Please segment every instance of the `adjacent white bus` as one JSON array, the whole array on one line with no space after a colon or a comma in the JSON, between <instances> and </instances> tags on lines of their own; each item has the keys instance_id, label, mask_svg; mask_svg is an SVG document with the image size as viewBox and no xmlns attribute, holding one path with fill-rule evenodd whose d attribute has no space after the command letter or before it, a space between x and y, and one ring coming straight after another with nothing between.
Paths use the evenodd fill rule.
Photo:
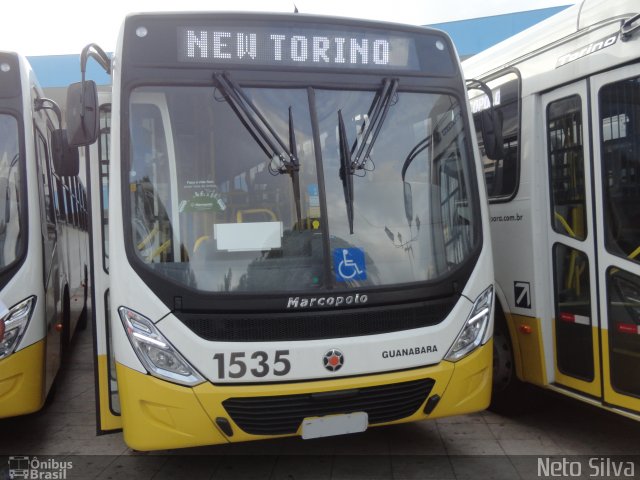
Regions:
<instances>
[{"instance_id":1,"label":"adjacent white bus","mask_svg":"<svg viewBox=\"0 0 640 480\"><path fill-rule=\"evenodd\" d=\"M67 147L65 132L60 129L60 111L56 103L45 97L30 66L25 58L13 52L0 52L0 418L30 413L41 408L53 383L76 326L86 318L88 275L87 197L83 182L84 172L79 170L77 149Z\"/></svg>"},{"instance_id":2,"label":"adjacent white bus","mask_svg":"<svg viewBox=\"0 0 640 480\"><path fill-rule=\"evenodd\" d=\"M634 418L640 417L640 196L640 3L634 0L584 1L462 63L467 78L485 81L492 90L496 105L503 118L504 155L495 161L485 158L484 167L489 197L497 290L495 343L496 359L494 406L510 409L519 403L520 381L535 384ZM487 100L473 92L472 108L479 113Z\"/></svg>"},{"instance_id":3,"label":"adjacent white bus","mask_svg":"<svg viewBox=\"0 0 640 480\"><path fill-rule=\"evenodd\" d=\"M77 145L98 142L89 148L92 183L93 228L94 270L104 283L95 292L105 306L95 309L99 432L122 427L126 443L139 451L298 435L309 438L363 431L366 427L460 414L484 409L489 403L492 365L493 266L485 190L461 67L449 38L441 32L416 27L305 15L205 14L139 14L126 17L112 63L95 45L84 50L83 65L90 56L112 71L112 103L98 99L90 81L69 86L69 135Z\"/></svg>"}]
</instances>

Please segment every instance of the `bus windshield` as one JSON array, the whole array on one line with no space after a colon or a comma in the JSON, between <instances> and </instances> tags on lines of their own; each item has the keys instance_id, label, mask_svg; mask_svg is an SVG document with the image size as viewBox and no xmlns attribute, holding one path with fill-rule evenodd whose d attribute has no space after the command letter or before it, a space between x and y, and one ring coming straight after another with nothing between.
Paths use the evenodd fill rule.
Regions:
<instances>
[{"instance_id":1,"label":"bus windshield","mask_svg":"<svg viewBox=\"0 0 640 480\"><path fill-rule=\"evenodd\" d=\"M250 108L244 108L230 98L230 89L218 86L140 86L129 94L129 139L125 194L129 245L135 262L142 262L156 274L205 292L263 292L388 286L440 279L462 264L480 243L480 221L472 214L479 210L472 175L473 170L458 97L442 93L402 91L402 83L385 101L385 117L374 120L377 88L367 90L310 88L238 87ZM349 148L351 163L346 166L341 142ZM375 135L362 135L369 130L378 130Z\"/></svg>"},{"instance_id":2,"label":"bus windshield","mask_svg":"<svg viewBox=\"0 0 640 480\"><path fill-rule=\"evenodd\" d=\"M21 239L21 193L19 141L18 123L15 117L0 113L0 269L10 265L20 257L22 244Z\"/></svg>"}]
</instances>

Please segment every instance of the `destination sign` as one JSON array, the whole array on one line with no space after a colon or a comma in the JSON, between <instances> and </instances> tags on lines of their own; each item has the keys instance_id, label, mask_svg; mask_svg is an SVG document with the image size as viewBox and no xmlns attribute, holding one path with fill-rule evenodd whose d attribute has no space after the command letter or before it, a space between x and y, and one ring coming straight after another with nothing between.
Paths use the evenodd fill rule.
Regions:
<instances>
[{"instance_id":1,"label":"destination sign","mask_svg":"<svg viewBox=\"0 0 640 480\"><path fill-rule=\"evenodd\" d=\"M420 70L415 37L368 30L329 30L325 27L299 29L276 26L272 27L239 28L227 27L220 28L182 27L178 29L178 62L271 66L368 69Z\"/></svg>"}]
</instances>

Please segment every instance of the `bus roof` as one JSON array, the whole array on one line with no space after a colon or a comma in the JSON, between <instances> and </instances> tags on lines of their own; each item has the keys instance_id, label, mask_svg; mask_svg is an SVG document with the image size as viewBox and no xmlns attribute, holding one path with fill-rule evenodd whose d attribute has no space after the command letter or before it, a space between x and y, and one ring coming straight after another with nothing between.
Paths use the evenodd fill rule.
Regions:
<instances>
[{"instance_id":1,"label":"bus roof","mask_svg":"<svg viewBox=\"0 0 640 480\"><path fill-rule=\"evenodd\" d=\"M44 94L36 76L27 58L19 53L11 51L0 50L0 73L3 73L0 77L0 98L18 97L31 89L35 89L39 97L43 97Z\"/></svg>"},{"instance_id":2,"label":"bus roof","mask_svg":"<svg viewBox=\"0 0 640 480\"><path fill-rule=\"evenodd\" d=\"M583 0L583 1L561 12L466 60L462 65L467 78L481 78L504 69L524 63L531 59L557 48L556 52L560 52L562 46L566 45L566 52L572 52L580 43L579 39L607 26L615 25L614 30L618 31L621 19L626 19L640 12L639 0ZM557 67L548 63L539 67L549 70Z\"/></svg>"}]
</instances>

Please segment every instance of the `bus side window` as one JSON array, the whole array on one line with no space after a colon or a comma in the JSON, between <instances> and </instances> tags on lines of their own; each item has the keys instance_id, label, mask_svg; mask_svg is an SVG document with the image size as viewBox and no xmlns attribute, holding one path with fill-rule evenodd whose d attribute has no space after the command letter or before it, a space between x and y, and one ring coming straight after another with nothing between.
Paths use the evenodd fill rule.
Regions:
<instances>
[{"instance_id":1,"label":"bus side window","mask_svg":"<svg viewBox=\"0 0 640 480\"><path fill-rule=\"evenodd\" d=\"M111 104L106 104L100 106L100 112L98 145L100 190L101 214L101 230L103 250L103 268L105 272L109 273L109 245L108 241L109 221L108 211L109 203L109 165L110 157L109 150L110 134L111 112Z\"/></svg>"},{"instance_id":2,"label":"bus side window","mask_svg":"<svg viewBox=\"0 0 640 480\"><path fill-rule=\"evenodd\" d=\"M42 176L43 199L44 204L43 205L44 216L43 220L50 224L55 224L55 213L54 198L51 187L51 176L49 160L49 153L46 141L39 129L36 137L36 141L38 160L40 172L38 173Z\"/></svg>"},{"instance_id":3,"label":"bus side window","mask_svg":"<svg viewBox=\"0 0 640 480\"><path fill-rule=\"evenodd\" d=\"M18 250L21 226L19 217L22 205L18 187L21 178L20 159L18 140L18 123L14 117L7 115L0 115L0 265L4 266L13 262L21 254Z\"/></svg>"},{"instance_id":4,"label":"bus side window","mask_svg":"<svg viewBox=\"0 0 640 480\"><path fill-rule=\"evenodd\" d=\"M490 159L486 156L482 140L480 124L480 112L489 105L484 105L474 108L474 120L479 148L482 155L485 178L489 199L495 201L508 200L514 196L517 190L519 182L519 132L520 124L519 91L520 81L518 76L514 73L509 73L494 80L488 82L494 97L494 108L502 118L502 130L504 155L502 159L494 160ZM471 106L475 106L473 100Z\"/></svg>"}]
</instances>

